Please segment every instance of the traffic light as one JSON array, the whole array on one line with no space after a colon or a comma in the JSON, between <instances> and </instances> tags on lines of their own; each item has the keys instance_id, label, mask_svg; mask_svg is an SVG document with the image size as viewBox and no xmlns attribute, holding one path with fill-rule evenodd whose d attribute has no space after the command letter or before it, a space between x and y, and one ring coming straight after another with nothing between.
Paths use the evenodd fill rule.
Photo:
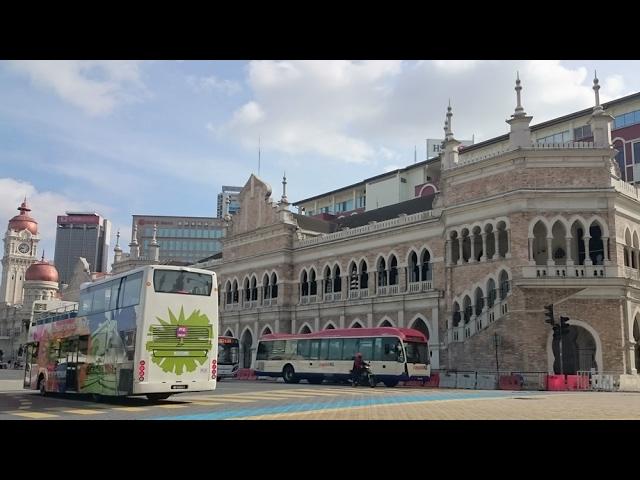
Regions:
<instances>
[{"instance_id":1,"label":"traffic light","mask_svg":"<svg viewBox=\"0 0 640 480\"><path fill-rule=\"evenodd\" d=\"M551 324L549 325L553 325L555 324L554 313L554 309L553 304L549 304L549 305L544 306L545 312L545 322Z\"/></svg>"},{"instance_id":2,"label":"traffic light","mask_svg":"<svg viewBox=\"0 0 640 480\"><path fill-rule=\"evenodd\" d=\"M561 316L560 319L560 330L562 335L563 335L569 332L569 327L570 327L567 322L569 321L569 317Z\"/></svg>"}]
</instances>

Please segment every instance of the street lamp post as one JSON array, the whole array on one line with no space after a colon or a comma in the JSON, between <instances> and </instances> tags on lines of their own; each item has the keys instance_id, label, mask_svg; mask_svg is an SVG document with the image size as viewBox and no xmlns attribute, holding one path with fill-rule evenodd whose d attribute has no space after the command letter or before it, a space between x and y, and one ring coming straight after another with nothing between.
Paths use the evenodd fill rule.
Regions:
<instances>
[{"instance_id":1,"label":"street lamp post","mask_svg":"<svg viewBox=\"0 0 640 480\"><path fill-rule=\"evenodd\" d=\"M496 332L493 336L496 358L496 369L498 380L499 382L499 365L498 348L501 338Z\"/></svg>"}]
</instances>

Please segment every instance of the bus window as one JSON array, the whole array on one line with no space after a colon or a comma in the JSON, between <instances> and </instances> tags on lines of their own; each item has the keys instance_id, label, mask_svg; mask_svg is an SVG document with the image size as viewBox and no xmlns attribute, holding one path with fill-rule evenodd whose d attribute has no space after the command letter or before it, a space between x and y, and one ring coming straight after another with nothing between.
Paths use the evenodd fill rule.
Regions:
<instances>
[{"instance_id":1,"label":"bus window","mask_svg":"<svg viewBox=\"0 0 640 480\"><path fill-rule=\"evenodd\" d=\"M308 340L298 340L297 345L297 354L300 359L309 359L310 341Z\"/></svg>"},{"instance_id":2,"label":"bus window","mask_svg":"<svg viewBox=\"0 0 640 480\"><path fill-rule=\"evenodd\" d=\"M383 338L381 337L377 337L379 338L375 338L373 351L373 355L372 360L374 360L378 361L383 360L382 355L382 344Z\"/></svg>"},{"instance_id":3,"label":"bus window","mask_svg":"<svg viewBox=\"0 0 640 480\"><path fill-rule=\"evenodd\" d=\"M287 359L294 359L296 355L297 349L297 345L298 341L296 340L287 340L286 342L285 349L285 353L284 358Z\"/></svg>"},{"instance_id":4,"label":"bus window","mask_svg":"<svg viewBox=\"0 0 640 480\"><path fill-rule=\"evenodd\" d=\"M352 338L345 338L344 341L343 347L342 360L353 360L358 350L358 339Z\"/></svg>"},{"instance_id":5,"label":"bus window","mask_svg":"<svg viewBox=\"0 0 640 480\"><path fill-rule=\"evenodd\" d=\"M405 342L405 347L407 358L407 363L417 363L428 364L430 363L429 358L427 344L425 343L409 342Z\"/></svg>"},{"instance_id":6,"label":"bus window","mask_svg":"<svg viewBox=\"0 0 640 480\"><path fill-rule=\"evenodd\" d=\"M154 270L154 288L156 292L165 293L174 293L195 295L210 296L212 287L212 275L191 272L172 270Z\"/></svg>"},{"instance_id":7,"label":"bus window","mask_svg":"<svg viewBox=\"0 0 640 480\"><path fill-rule=\"evenodd\" d=\"M131 276L125 278L124 281L123 293L121 294L120 303L120 307L122 308L139 304L140 300L140 295L142 283L142 271Z\"/></svg>"},{"instance_id":8,"label":"bus window","mask_svg":"<svg viewBox=\"0 0 640 480\"><path fill-rule=\"evenodd\" d=\"M270 351L272 346L272 342L260 342L258 346L257 356L256 360L268 360L270 356Z\"/></svg>"},{"instance_id":9,"label":"bus window","mask_svg":"<svg viewBox=\"0 0 640 480\"><path fill-rule=\"evenodd\" d=\"M329 342L329 360L342 360L342 339L331 339Z\"/></svg>"},{"instance_id":10,"label":"bus window","mask_svg":"<svg viewBox=\"0 0 640 480\"><path fill-rule=\"evenodd\" d=\"M363 358L365 361L369 361L373 359L373 338L361 338L359 344L359 352L362 353Z\"/></svg>"},{"instance_id":11,"label":"bus window","mask_svg":"<svg viewBox=\"0 0 640 480\"><path fill-rule=\"evenodd\" d=\"M323 360L328 360L329 358L329 340L327 339L322 339L320 345L320 359Z\"/></svg>"},{"instance_id":12,"label":"bus window","mask_svg":"<svg viewBox=\"0 0 640 480\"><path fill-rule=\"evenodd\" d=\"M400 341L396 338L382 338L382 361L398 361L398 354L401 350Z\"/></svg>"},{"instance_id":13,"label":"bus window","mask_svg":"<svg viewBox=\"0 0 640 480\"><path fill-rule=\"evenodd\" d=\"M82 292L81 293L80 297L79 315L85 315L89 314L91 310L93 291L93 289L89 288Z\"/></svg>"},{"instance_id":14,"label":"bus window","mask_svg":"<svg viewBox=\"0 0 640 480\"><path fill-rule=\"evenodd\" d=\"M271 343L271 349L270 354L268 357L269 360L282 360L284 356L285 350L286 340L277 340Z\"/></svg>"},{"instance_id":15,"label":"bus window","mask_svg":"<svg viewBox=\"0 0 640 480\"><path fill-rule=\"evenodd\" d=\"M108 305L108 301L106 297L107 291L110 295L110 290L106 288L105 284L93 289L93 301L90 312L93 313L100 313L105 311Z\"/></svg>"},{"instance_id":16,"label":"bus window","mask_svg":"<svg viewBox=\"0 0 640 480\"><path fill-rule=\"evenodd\" d=\"M314 360L318 360L319 358L320 340L312 340L310 350L309 359Z\"/></svg>"},{"instance_id":17,"label":"bus window","mask_svg":"<svg viewBox=\"0 0 640 480\"><path fill-rule=\"evenodd\" d=\"M117 307L117 303L120 284L122 279L119 279L112 282L110 282L110 293L109 310L115 310Z\"/></svg>"}]
</instances>

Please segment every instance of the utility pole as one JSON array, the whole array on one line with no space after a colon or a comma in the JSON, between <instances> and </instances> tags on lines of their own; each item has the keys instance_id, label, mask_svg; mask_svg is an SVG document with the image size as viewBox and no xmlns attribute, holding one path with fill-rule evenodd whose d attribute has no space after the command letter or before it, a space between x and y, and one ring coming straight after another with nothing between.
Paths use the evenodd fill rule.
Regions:
<instances>
[{"instance_id":1,"label":"utility pole","mask_svg":"<svg viewBox=\"0 0 640 480\"><path fill-rule=\"evenodd\" d=\"M499 381L499 364L498 353L498 349L500 338L500 337L496 332L493 336L495 349L496 359L496 369L498 381Z\"/></svg>"}]
</instances>

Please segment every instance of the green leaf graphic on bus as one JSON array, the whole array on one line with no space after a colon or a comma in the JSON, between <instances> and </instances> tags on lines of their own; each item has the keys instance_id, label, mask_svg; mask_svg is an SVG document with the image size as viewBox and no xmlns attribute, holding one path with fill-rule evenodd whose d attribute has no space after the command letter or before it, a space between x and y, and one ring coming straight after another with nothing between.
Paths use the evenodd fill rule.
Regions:
<instances>
[{"instance_id":1,"label":"green leaf graphic on bus","mask_svg":"<svg viewBox=\"0 0 640 480\"><path fill-rule=\"evenodd\" d=\"M207 316L198 310L194 310L189 316L185 317L184 308L180 308L179 316L175 315L169 307L168 312L168 321L156 316L161 325L151 325L147 335L151 340L146 343L146 350L152 353L152 361L162 368L164 372L180 375L185 372L194 372L198 366L206 362L208 353L212 347L212 327Z\"/></svg>"}]
</instances>

